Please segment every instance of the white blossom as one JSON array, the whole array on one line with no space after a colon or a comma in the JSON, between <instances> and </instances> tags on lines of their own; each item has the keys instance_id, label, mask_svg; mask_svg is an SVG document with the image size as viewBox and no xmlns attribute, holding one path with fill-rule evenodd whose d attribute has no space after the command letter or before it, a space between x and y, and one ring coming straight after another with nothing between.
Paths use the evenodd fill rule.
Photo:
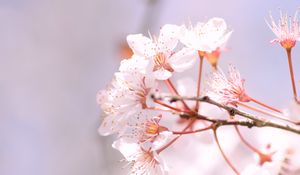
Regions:
<instances>
[{"instance_id":1,"label":"white blossom","mask_svg":"<svg viewBox=\"0 0 300 175\"><path fill-rule=\"evenodd\" d=\"M187 47L192 48L198 51L206 52L210 53L219 49L223 49L232 33L232 31L229 31L227 27L226 22L221 18L212 18L206 23L197 23L197 25L196 26L184 27L181 33L181 37L180 38L181 42L187 46Z\"/></svg>"},{"instance_id":2,"label":"white blossom","mask_svg":"<svg viewBox=\"0 0 300 175\"><path fill-rule=\"evenodd\" d=\"M110 86L105 90L99 91L97 98L98 102L103 110L107 116L104 119L99 129L99 132L104 135L106 135L118 132L119 130L118 128L122 129L128 117L141 110L142 109L146 109L151 102L151 93L156 92L157 90L155 81L152 77L142 73L136 70L120 72L115 73L115 77Z\"/></svg>"},{"instance_id":3,"label":"white blossom","mask_svg":"<svg viewBox=\"0 0 300 175\"><path fill-rule=\"evenodd\" d=\"M147 59L151 61L151 70L154 74L155 78L159 80L165 80L171 77L173 72L181 72L191 67L195 61L195 51L191 49L186 48L182 48L180 51L176 52L174 50L178 42L178 36L181 27L174 25L165 25L161 28L160 33L158 38L153 37L149 38L142 35L143 34L128 35L127 40L129 45L133 51L134 55L141 57L145 57Z\"/></svg>"},{"instance_id":4,"label":"white blossom","mask_svg":"<svg viewBox=\"0 0 300 175\"><path fill-rule=\"evenodd\" d=\"M130 175L165 175L167 172L167 168L163 161L156 152L155 150L150 149L146 150L142 148L139 144L135 143L129 143L123 139L119 139L113 143L113 147L121 152L125 158L129 163L130 167Z\"/></svg>"},{"instance_id":5,"label":"white blossom","mask_svg":"<svg viewBox=\"0 0 300 175\"><path fill-rule=\"evenodd\" d=\"M150 147L153 149L157 149L159 148L172 138L173 133L167 130L169 129L159 124L160 121L162 117L162 115L157 115L157 112L155 112L151 110L141 110L133 115L129 118L127 119L126 124L126 129L124 129L124 132L120 133L120 137L125 141L132 143L137 143L141 145L144 149L148 149Z\"/></svg>"}]
</instances>

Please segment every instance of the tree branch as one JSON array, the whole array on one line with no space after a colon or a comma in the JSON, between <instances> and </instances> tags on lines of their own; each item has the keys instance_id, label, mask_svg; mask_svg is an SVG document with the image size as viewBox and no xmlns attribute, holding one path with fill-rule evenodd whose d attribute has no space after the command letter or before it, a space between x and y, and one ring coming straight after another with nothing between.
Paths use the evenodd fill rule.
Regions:
<instances>
[{"instance_id":1,"label":"tree branch","mask_svg":"<svg viewBox=\"0 0 300 175\"><path fill-rule=\"evenodd\" d=\"M201 120L205 120L213 123L217 126L216 127L228 125L234 125L245 126L249 128L256 127L269 127L276 128L291 132L298 134L300 134L300 128L297 128L287 124L282 124L269 121L263 118L261 118L255 115L250 114L229 106L221 104L213 100L206 96L202 97L187 97L168 95L169 94L164 95L160 94L162 95L152 95L151 97L155 100L168 100L171 102L173 102L185 100L190 100L204 102L214 105L223 109L227 111L231 116L238 115L246 118L251 120L227 120L215 119L204 116L199 114L195 112L174 112L185 118L196 118Z\"/></svg>"}]
</instances>

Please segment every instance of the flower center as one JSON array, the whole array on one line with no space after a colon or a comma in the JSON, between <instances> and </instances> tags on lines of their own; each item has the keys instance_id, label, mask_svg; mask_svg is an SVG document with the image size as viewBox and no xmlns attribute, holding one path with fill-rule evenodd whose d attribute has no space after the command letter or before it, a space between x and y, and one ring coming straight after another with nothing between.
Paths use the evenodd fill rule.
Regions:
<instances>
[{"instance_id":1,"label":"flower center","mask_svg":"<svg viewBox=\"0 0 300 175\"><path fill-rule=\"evenodd\" d=\"M259 163L261 166L265 163L268 162L272 162L272 155L275 153L270 153L272 154L261 154L259 155L260 159Z\"/></svg>"},{"instance_id":2,"label":"flower center","mask_svg":"<svg viewBox=\"0 0 300 175\"><path fill-rule=\"evenodd\" d=\"M281 46L285 48L286 49L290 49L294 47L296 43L296 41L292 39L286 39L280 42Z\"/></svg>"},{"instance_id":3,"label":"flower center","mask_svg":"<svg viewBox=\"0 0 300 175\"><path fill-rule=\"evenodd\" d=\"M145 77L144 78L143 76L142 81L140 85L140 88L136 90L136 93L135 93L138 97L143 109L147 108L146 99L146 97L149 93L150 92L150 88L147 88L146 86Z\"/></svg>"},{"instance_id":4,"label":"flower center","mask_svg":"<svg viewBox=\"0 0 300 175\"><path fill-rule=\"evenodd\" d=\"M213 68L217 68L217 65L221 52L219 48L216 49L216 50L210 53L206 53L205 51L205 55L208 61L213 67Z\"/></svg>"},{"instance_id":5,"label":"flower center","mask_svg":"<svg viewBox=\"0 0 300 175\"><path fill-rule=\"evenodd\" d=\"M166 54L159 52L161 53L157 53L154 57L154 62L155 64L153 70L154 71L161 69L164 69L170 71L168 72L172 72L175 70L169 65L171 64L167 63L167 59L165 55Z\"/></svg>"},{"instance_id":6,"label":"flower center","mask_svg":"<svg viewBox=\"0 0 300 175\"><path fill-rule=\"evenodd\" d=\"M155 135L159 133L159 125L158 125L155 123L150 122L146 124L146 133L148 134Z\"/></svg>"}]
</instances>

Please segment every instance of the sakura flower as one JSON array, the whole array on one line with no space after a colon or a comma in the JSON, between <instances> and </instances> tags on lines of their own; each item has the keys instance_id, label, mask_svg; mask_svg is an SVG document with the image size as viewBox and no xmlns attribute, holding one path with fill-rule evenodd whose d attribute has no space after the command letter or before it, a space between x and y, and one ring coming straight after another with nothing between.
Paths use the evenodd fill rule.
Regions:
<instances>
[{"instance_id":1,"label":"sakura flower","mask_svg":"<svg viewBox=\"0 0 300 175\"><path fill-rule=\"evenodd\" d=\"M97 99L98 103L107 116L102 123L99 129L99 132L104 135L108 135L114 133L119 132L119 129L123 128L128 116L132 115L138 111L147 108L148 104L152 101L150 97L151 92L157 91L155 80L150 76L143 74L138 71L129 71L127 72L119 72L115 74L115 78L107 89L98 93Z\"/></svg>"},{"instance_id":2,"label":"sakura flower","mask_svg":"<svg viewBox=\"0 0 300 175\"><path fill-rule=\"evenodd\" d=\"M130 167L130 175L162 175L166 174L167 168L163 161L158 155L155 150L150 149L146 150L142 148L136 143L129 143L125 141L123 140L125 139L119 139L113 143L113 147L121 152L125 158L129 163Z\"/></svg>"},{"instance_id":3,"label":"sakura flower","mask_svg":"<svg viewBox=\"0 0 300 175\"><path fill-rule=\"evenodd\" d=\"M159 80L165 80L171 77L173 72L181 72L193 66L195 59L195 51L191 49L185 48L181 49L180 51L176 52L174 50L178 42L178 35L180 31L180 27L175 25L165 25L161 28L160 33L158 38L149 38L142 35L143 34L128 35L127 38L128 43L131 48L136 56L143 57L151 61L151 70L154 74L155 78Z\"/></svg>"},{"instance_id":4,"label":"sakura flower","mask_svg":"<svg viewBox=\"0 0 300 175\"><path fill-rule=\"evenodd\" d=\"M168 141L171 139L172 133L165 127L160 125L159 123L162 117L161 115L158 115L152 111L148 110L142 110L126 120L126 128L123 133L120 134L120 137L127 141L127 142L138 143L145 149L151 147L153 148L151 149L158 149Z\"/></svg>"},{"instance_id":5,"label":"sakura flower","mask_svg":"<svg viewBox=\"0 0 300 175\"><path fill-rule=\"evenodd\" d=\"M227 78L221 70L217 71L214 71L209 78L207 85L208 85L210 89L207 93L208 96L217 101L224 104L229 104L236 105L237 102L248 102L250 101L250 97L246 94L244 84L245 80L241 78L240 74L236 68L230 64L229 69L229 77Z\"/></svg>"},{"instance_id":6,"label":"sakura flower","mask_svg":"<svg viewBox=\"0 0 300 175\"><path fill-rule=\"evenodd\" d=\"M182 32L182 36L180 38L181 42L187 46L187 47L192 48L198 51L204 52L211 53L214 51L218 51L219 49L223 49L228 40L232 33L232 31L229 31L227 27L226 22L221 18L212 18L206 23L197 23L197 25L193 27L192 25L190 28L184 27L184 28Z\"/></svg>"},{"instance_id":7,"label":"sakura flower","mask_svg":"<svg viewBox=\"0 0 300 175\"><path fill-rule=\"evenodd\" d=\"M277 25L271 14L270 15L271 22L269 23L267 22L268 25L273 32L276 36L278 38L276 38L271 41L272 43L277 42L281 44L281 46L285 48L286 49L290 49L295 46L297 40L299 40L300 36L298 16L298 12L297 10L293 18L289 17L288 18L288 14L282 14L281 10L280 12L280 18Z\"/></svg>"}]
</instances>

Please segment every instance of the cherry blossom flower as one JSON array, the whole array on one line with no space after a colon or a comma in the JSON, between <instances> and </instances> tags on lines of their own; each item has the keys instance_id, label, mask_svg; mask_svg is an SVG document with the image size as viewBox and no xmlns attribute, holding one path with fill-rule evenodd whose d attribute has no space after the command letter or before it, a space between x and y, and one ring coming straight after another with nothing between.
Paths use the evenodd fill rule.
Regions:
<instances>
[{"instance_id":1,"label":"cherry blossom flower","mask_svg":"<svg viewBox=\"0 0 300 175\"><path fill-rule=\"evenodd\" d=\"M119 132L118 128L122 128L125 124L128 116L132 115L141 109L147 108L148 104L152 102L150 95L157 90L155 80L150 76L143 74L136 70L124 72L119 72L115 73L114 79L109 87L105 90L103 90L98 93L97 100L105 114L109 116L105 117L103 122L98 131L103 135L108 135L114 133Z\"/></svg>"},{"instance_id":2,"label":"cherry blossom flower","mask_svg":"<svg viewBox=\"0 0 300 175\"><path fill-rule=\"evenodd\" d=\"M245 80L241 78L240 74L236 68L230 64L229 69L229 77L227 78L221 70L215 71L212 73L210 79L209 79L207 84L210 89L207 93L208 96L213 99L221 103L225 104L229 104L236 105L237 102L248 102L250 101L250 97L246 94L244 84Z\"/></svg>"},{"instance_id":3,"label":"cherry blossom flower","mask_svg":"<svg viewBox=\"0 0 300 175\"><path fill-rule=\"evenodd\" d=\"M137 143L141 145L144 149L148 149L150 147L153 149L158 149L168 141L170 140L172 135L173 135L167 128L159 124L160 121L162 117L162 114L158 115L154 112L151 110L141 110L131 117L126 121L126 129L119 136L125 140L125 138L127 142Z\"/></svg>"},{"instance_id":4,"label":"cherry blossom flower","mask_svg":"<svg viewBox=\"0 0 300 175\"><path fill-rule=\"evenodd\" d=\"M181 72L193 66L195 59L195 51L191 49L186 48L182 48L180 51L176 52L174 50L178 42L178 35L181 27L174 25L165 25L161 28L160 33L158 38L149 38L142 35L143 34L128 35L127 38L128 43L135 55L146 58L151 61L151 70L154 74L155 78L159 80L165 80L171 77L173 72Z\"/></svg>"},{"instance_id":5,"label":"cherry blossom flower","mask_svg":"<svg viewBox=\"0 0 300 175\"><path fill-rule=\"evenodd\" d=\"M297 10L293 18L289 17L288 18L288 14L282 14L281 10L280 12L280 18L277 25L271 14L270 15L270 19L271 19L270 23L267 22L268 25L273 32L276 36L278 38L276 38L271 41L272 43L277 42L281 44L281 46L285 48L286 49L290 49L295 46L297 40L299 40L300 36L299 24L298 17L298 12Z\"/></svg>"},{"instance_id":6,"label":"cherry blossom flower","mask_svg":"<svg viewBox=\"0 0 300 175\"><path fill-rule=\"evenodd\" d=\"M226 22L221 18L212 18L206 23L199 23L198 22L196 26L191 26L190 28L184 27L180 39L180 41L188 47L203 52L212 53L213 51L217 51L224 48L228 40L232 33L232 31L229 31L227 27Z\"/></svg>"},{"instance_id":7,"label":"cherry blossom flower","mask_svg":"<svg viewBox=\"0 0 300 175\"><path fill-rule=\"evenodd\" d=\"M119 139L113 143L113 147L121 152L125 158L129 163L130 169L130 175L162 175L166 174L167 168L163 161L156 152L156 151L151 149L151 148L147 150L143 149L139 144L135 143L129 143L123 139Z\"/></svg>"}]
</instances>

